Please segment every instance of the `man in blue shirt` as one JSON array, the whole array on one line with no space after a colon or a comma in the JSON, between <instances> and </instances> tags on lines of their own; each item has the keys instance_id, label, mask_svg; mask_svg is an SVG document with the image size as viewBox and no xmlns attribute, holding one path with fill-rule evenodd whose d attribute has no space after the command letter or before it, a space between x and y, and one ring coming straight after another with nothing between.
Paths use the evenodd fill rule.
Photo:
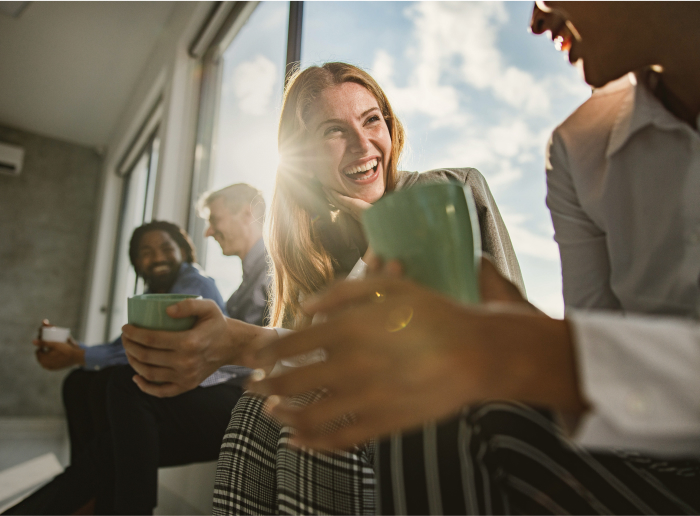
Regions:
<instances>
[{"instance_id":1,"label":"man in blue shirt","mask_svg":"<svg viewBox=\"0 0 700 516\"><path fill-rule=\"evenodd\" d=\"M137 228L132 235L129 253L132 264L138 275L142 277L146 285L148 293L168 293L195 294L215 301L224 312L224 303L213 279L205 275L195 262L195 252L188 235L175 225L167 222L155 221ZM71 338L68 343L33 341L38 347L36 354L38 361L45 369L55 370L77 365L91 371L98 371L111 365L128 364L120 336L112 342L94 346L87 346L77 343Z\"/></svg>"},{"instance_id":2,"label":"man in blue shirt","mask_svg":"<svg viewBox=\"0 0 700 516\"><path fill-rule=\"evenodd\" d=\"M71 339L66 343L35 341L37 359L44 368L54 370L79 365L64 381L63 394L71 442L71 464L64 473L25 501L10 510L15 513L71 513L93 497L97 513L151 513L157 502L157 469L161 466L171 466L216 459L231 412L242 392L234 368L219 369L188 395L169 399L159 399L142 393L131 379L135 373L128 363L120 337L113 342L88 347ZM135 229L130 242L129 257L138 275L143 278L149 293L179 293L194 294L214 300L225 313L225 305L213 279L207 276L196 263L195 249L188 235L176 225L162 221L154 221Z\"/></svg>"}]
</instances>

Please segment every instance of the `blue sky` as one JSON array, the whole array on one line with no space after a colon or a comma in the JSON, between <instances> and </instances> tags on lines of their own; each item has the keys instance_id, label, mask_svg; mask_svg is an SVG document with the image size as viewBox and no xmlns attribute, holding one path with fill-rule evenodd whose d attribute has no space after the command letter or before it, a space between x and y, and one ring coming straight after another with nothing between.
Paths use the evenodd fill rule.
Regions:
<instances>
[{"instance_id":1,"label":"blue sky","mask_svg":"<svg viewBox=\"0 0 700 516\"><path fill-rule=\"evenodd\" d=\"M551 130L590 95L590 90L546 37L535 37L527 32L532 2L306 2L302 44L302 67L335 59L362 66L379 81L407 130L409 147L401 163L403 169L422 171L438 167L476 167L487 178L510 233L521 265L530 299L550 315L563 315L559 262L551 222L545 204L544 150ZM287 3L262 2L225 55L213 188L244 180L262 189L269 203L276 162L276 125L280 107L286 37ZM235 260L221 257L214 244L208 247L207 269L216 279L226 297L240 279ZM249 159L254 148L256 160Z\"/></svg>"}]
</instances>

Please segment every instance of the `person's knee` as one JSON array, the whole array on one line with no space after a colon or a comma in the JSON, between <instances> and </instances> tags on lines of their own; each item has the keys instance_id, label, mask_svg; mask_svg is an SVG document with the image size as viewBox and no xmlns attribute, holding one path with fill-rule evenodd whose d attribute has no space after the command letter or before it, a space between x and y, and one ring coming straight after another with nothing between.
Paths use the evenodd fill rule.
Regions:
<instances>
[{"instance_id":1,"label":"person's knee","mask_svg":"<svg viewBox=\"0 0 700 516\"><path fill-rule=\"evenodd\" d=\"M69 405L75 402L79 397L84 397L86 393L90 391L90 384L92 372L85 371L81 369L75 369L67 375L63 382L62 389L62 394L64 405Z\"/></svg>"},{"instance_id":2,"label":"person's knee","mask_svg":"<svg viewBox=\"0 0 700 516\"><path fill-rule=\"evenodd\" d=\"M523 456L528 456L528 450L538 450L538 454L546 450L547 453L554 453L562 447L563 435L548 411L540 410L518 403L496 402L476 407L466 415L468 426L471 430L468 444L472 457L479 461L481 465L490 471L494 480L505 472L520 468Z\"/></svg>"},{"instance_id":3,"label":"person's knee","mask_svg":"<svg viewBox=\"0 0 700 516\"><path fill-rule=\"evenodd\" d=\"M134 371L131 367L127 365L114 367L107 386L107 401L108 405L117 397L122 398L126 397L131 399L142 397L144 394L133 381Z\"/></svg>"},{"instance_id":4,"label":"person's knee","mask_svg":"<svg viewBox=\"0 0 700 516\"><path fill-rule=\"evenodd\" d=\"M533 408L519 403L501 402L494 402L481 405L470 410L467 416L468 422L474 433L482 440L487 440L499 436L519 436L525 434L533 434L538 435L542 432L556 434L558 431L552 420L551 415L546 411Z\"/></svg>"}]
</instances>

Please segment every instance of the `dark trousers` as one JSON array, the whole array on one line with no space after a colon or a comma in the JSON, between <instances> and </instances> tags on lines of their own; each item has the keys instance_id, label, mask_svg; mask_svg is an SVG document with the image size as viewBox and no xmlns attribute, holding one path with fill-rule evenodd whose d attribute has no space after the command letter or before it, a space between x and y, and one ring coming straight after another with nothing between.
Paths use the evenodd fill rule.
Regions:
<instances>
[{"instance_id":1,"label":"dark trousers","mask_svg":"<svg viewBox=\"0 0 700 516\"><path fill-rule=\"evenodd\" d=\"M75 463L77 458L90 442L103 432L109 432L109 423L106 405L106 398L107 388L111 375L117 368L109 367L99 371L88 371L81 369L75 369L64 380L62 392L65 411L68 425L71 455L71 463Z\"/></svg>"},{"instance_id":2,"label":"dark trousers","mask_svg":"<svg viewBox=\"0 0 700 516\"><path fill-rule=\"evenodd\" d=\"M150 514L157 503L157 468L163 466L171 466L216 460L232 410L242 393L241 387L235 382L229 382L206 388L198 387L191 391L172 398L156 398L143 393L132 380L134 372L130 366L118 366L113 368L106 389L105 404L109 429L101 432L79 451L69 467L51 482L22 502L8 510L5 514L71 514L96 496L96 512L104 514Z\"/></svg>"},{"instance_id":3,"label":"dark trousers","mask_svg":"<svg viewBox=\"0 0 700 516\"><path fill-rule=\"evenodd\" d=\"M423 430L395 436L379 444L375 460L377 496L377 513L382 514L697 514L700 509L700 461L656 458L633 452L590 453L569 441L552 421L541 413L523 405L508 403L490 403L465 411L461 416L437 425L427 425Z\"/></svg>"}]
</instances>

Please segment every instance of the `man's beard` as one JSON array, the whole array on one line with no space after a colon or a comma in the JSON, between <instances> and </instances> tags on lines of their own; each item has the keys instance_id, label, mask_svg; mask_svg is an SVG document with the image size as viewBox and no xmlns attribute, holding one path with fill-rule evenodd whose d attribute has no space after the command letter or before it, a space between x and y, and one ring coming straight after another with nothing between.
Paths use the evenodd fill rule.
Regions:
<instances>
[{"instance_id":1,"label":"man's beard","mask_svg":"<svg viewBox=\"0 0 700 516\"><path fill-rule=\"evenodd\" d=\"M149 291L154 292L161 292L165 293L169 292L172 286L176 280L179 273L179 268L173 267L169 273L165 274L151 274L150 272L143 275L143 279L147 286ZM159 264L157 264L150 268L152 269Z\"/></svg>"}]
</instances>

